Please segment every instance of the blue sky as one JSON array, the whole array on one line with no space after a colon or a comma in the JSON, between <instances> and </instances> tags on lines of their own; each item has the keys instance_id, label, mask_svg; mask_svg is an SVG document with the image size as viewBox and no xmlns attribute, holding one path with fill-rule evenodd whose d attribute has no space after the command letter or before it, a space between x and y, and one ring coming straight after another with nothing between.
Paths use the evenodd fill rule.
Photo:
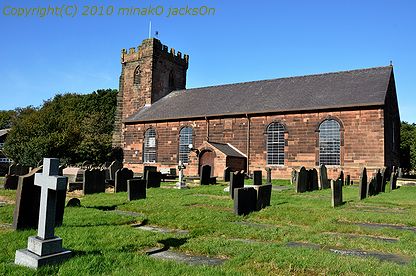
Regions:
<instances>
[{"instance_id":1,"label":"blue sky","mask_svg":"<svg viewBox=\"0 0 416 276\"><path fill-rule=\"evenodd\" d=\"M137 47L148 35L149 21L152 21L153 33L157 30L162 43L190 55L187 88L229 83L388 65L393 60L402 121L416 122L416 101L414 96L416 69L416 1L358 1L354 0L344 1L241 1L222 0L198 1L194 0L182 1L165 0L161 1L135 0L99 1L88 0L48 1L24 1L0 0L1 13L0 18L1 35L0 52L0 109L12 109L29 105L38 106L56 94L68 92L87 93L103 88L118 88L118 80L121 68L120 61L121 48ZM97 5L107 9L110 5L115 9L112 16L83 16L79 14L73 18L65 17L16 17L4 15L6 7L28 8L69 5L74 4L82 11L84 5L92 7ZM187 7L209 6L216 9L215 16L187 16L165 17L170 7ZM160 16L117 16L118 8L131 7L144 8L150 6L164 6L164 14Z\"/></svg>"}]
</instances>

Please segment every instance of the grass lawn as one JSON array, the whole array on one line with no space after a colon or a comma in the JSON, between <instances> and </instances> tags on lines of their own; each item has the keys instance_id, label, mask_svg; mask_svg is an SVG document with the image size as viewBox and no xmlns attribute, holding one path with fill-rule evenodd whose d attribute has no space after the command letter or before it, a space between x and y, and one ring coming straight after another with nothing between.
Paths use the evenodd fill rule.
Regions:
<instances>
[{"instance_id":1,"label":"grass lawn","mask_svg":"<svg viewBox=\"0 0 416 276\"><path fill-rule=\"evenodd\" d=\"M29 275L82 275L91 274L110 275L302 275L355 275L359 274L382 275L416 275L416 232L409 230L402 230L384 227L378 228L354 225L350 222L367 222L416 226L416 187L406 187L358 202L358 187L343 187L345 205L335 209L331 208L330 190L318 191L296 194L293 189L279 192L274 190L270 207L243 217L235 216L232 211L233 203L223 191L225 183L212 186L199 186L184 190L158 188L147 190L147 199L128 202L126 193L92 195L81 198L82 208L65 208L64 224L54 231L63 239L64 247L74 251L74 257L59 266L44 267L36 271L13 265L16 249L26 248L28 237L36 234L36 230L14 231L0 226L0 274ZM159 245L170 246L170 250L193 255L221 258L226 260L222 265L213 267L189 265L156 259L145 254L145 250ZM382 252L409 257L410 263L403 265L375 259L335 254L326 248L353 249ZM148 232L131 225L143 222L149 225L172 229L189 230L188 234ZM0 205L0 225L12 222L14 205ZM287 246L288 242L302 242L320 245L322 249ZM110 210L115 209L144 214L140 216L121 215ZM14 198L15 192L0 190L0 198ZM378 237L390 238L397 242L382 241ZM288 182L276 181L275 185L283 185ZM249 222L253 224L243 224L237 222Z\"/></svg>"}]
</instances>

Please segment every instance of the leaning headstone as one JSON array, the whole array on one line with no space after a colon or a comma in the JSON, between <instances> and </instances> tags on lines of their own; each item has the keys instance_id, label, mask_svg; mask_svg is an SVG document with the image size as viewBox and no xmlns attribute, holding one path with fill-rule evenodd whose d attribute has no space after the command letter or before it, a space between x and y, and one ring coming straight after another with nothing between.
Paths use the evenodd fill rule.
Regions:
<instances>
[{"instance_id":1,"label":"leaning headstone","mask_svg":"<svg viewBox=\"0 0 416 276\"><path fill-rule=\"evenodd\" d=\"M376 179L375 190L375 195L379 194L382 190L382 181L383 181L381 172L379 169L378 171L375 178Z\"/></svg>"},{"instance_id":2,"label":"leaning headstone","mask_svg":"<svg viewBox=\"0 0 416 276\"><path fill-rule=\"evenodd\" d=\"M212 169L210 165L205 165L201 167L200 184L201 185L208 185L210 184L211 172Z\"/></svg>"},{"instance_id":3,"label":"leaning headstone","mask_svg":"<svg viewBox=\"0 0 416 276\"><path fill-rule=\"evenodd\" d=\"M262 185L262 171L260 170L255 170L257 171L253 171L253 185Z\"/></svg>"},{"instance_id":4,"label":"leaning headstone","mask_svg":"<svg viewBox=\"0 0 416 276\"><path fill-rule=\"evenodd\" d=\"M71 252L62 248L62 239L54 235L56 205L57 201L57 190L66 191L68 178L63 176L58 176L59 172L59 159L45 158L43 162L43 173L35 173L35 185L41 187L41 192L38 225L38 231L37 236L29 237L27 249L16 250L15 264L37 269L39 266L54 264L61 262L69 258L71 254Z\"/></svg>"},{"instance_id":5,"label":"leaning headstone","mask_svg":"<svg viewBox=\"0 0 416 276\"><path fill-rule=\"evenodd\" d=\"M18 175L7 175L5 176L4 189L15 190L17 189L19 177Z\"/></svg>"},{"instance_id":6,"label":"leaning headstone","mask_svg":"<svg viewBox=\"0 0 416 276\"><path fill-rule=\"evenodd\" d=\"M230 167L226 167L224 170L224 180L225 182L229 182L230 180L230 173L232 173L232 171Z\"/></svg>"},{"instance_id":7,"label":"leaning headstone","mask_svg":"<svg viewBox=\"0 0 416 276\"><path fill-rule=\"evenodd\" d=\"M342 187L342 180L340 179L335 180L337 181L331 180L332 202L332 207L336 207L341 205L343 204Z\"/></svg>"},{"instance_id":8,"label":"leaning headstone","mask_svg":"<svg viewBox=\"0 0 416 276\"><path fill-rule=\"evenodd\" d=\"M66 207L80 207L81 205L81 203L79 199L77 198L71 198L66 205Z\"/></svg>"},{"instance_id":9,"label":"leaning headstone","mask_svg":"<svg viewBox=\"0 0 416 276\"><path fill-rule=\"evenodd\" d=\"M257 200L256 201L256 206L255 210L258 211L268 206L270 206L271 195L272 189L272 184L268 184L264 185L260 185L254 186L254 188L256 191L256 196Z\"/></svg>"},{"instance_id":10,"label":"leaning headstone","mask_svg":"<svg viewBox=\"0 0 416 276\"><path fill-rule=\"evenodd\" d=\"M234 213L237 215L246 215L255 210L256 206L256 192L254 188L250 187L251 188L236 188L234 191Z\"/></svg>"},{"instance_id":11,"label":"leaning headstone","mask_svg":"<svg viewBox=\"0 0 416 276\"><path fill-rule=\"evenodd\" d=\"M144 166L143 175L143 179L146 179L147 175L147 172L150 171L155 172L157 171L157 167L155 166Z\"/></svg>"},{"instance_id":12,"label":"leaning headstone","mask_svg":"<svg viewBox=\"0 0 416 276\"><path fill-rule=\"evenodd\" d=\"M299 170L298 176L296 180L295 187L297 193L302 193L307 191L308 172L304 167L301 167L300 172Z\"/></svg>"},{"instance_id":13,"label":"leaning headstone","mask_svg":"<svg viewBox=\"0 0 416 276\"><path fill-rule=\"evenodd\" d=\"M266 184L267 182L267 184L271 184L272 182L271 171L272 171L270 167L268 167L264 170L266 170L267 178Z\"/></svg>"},{"instance_id":14,"label":"leaning headstone","mask_svg":"<svg viewBox=\"0 0 416 276\"><path fill-rule=\"evenodd\" d=\"M114 191L115 193L120 192L127 192L127 180L132 179L133 179L134 174L133 171L127 168L123 168L117 171L116 170L115 179L115 187Z\"/></svg>"},{"instance_id":15,"label":"leaning headstone","mask_svg":"<svg viewBox=\"0 0 416 276\"><path fill-rule=\"evenodd\" d=\"M359 199L362 200L366 198L367 196L367 177L366 168L363 168L363 170L361 174L359 185Z\"/></svg>"},{"instance_id":16,"label":"leaning headstone","mask_svg":"<svg viewBox=\"0 0 416 276\"><path fill-rule=\"evenodd\" d=\"M234 172L230 174L230 187L229 189L231 198L233 199L234 197L234 192L236 188L243 188L244 186L244 174L241 172Z\"/></svg>"},{"instance_id":17,"label":"leaning headstone","mask_svg":"<svg viewBox=\"0 0 416 276\"><path fill-rule=\"evenodd\" d=\"M145 179L147 182L147 188L159 188L161 184L161 177L162 177L160 172L154 171L147 171L146 179Z\"/></svg>"},{"instance_id":18,"label":"leaning headstone","mask_svg":"<svg viewBox=\"0 0 416 276\"><path fill-rule=\"evenodd\" d=\"M320 184L320 188L323 189L328 189L330 187L327 173L327 169L325 165L321 165L319 169Z\"/></svg>"},{"instance_id":19,"label":"leaning headstone","mask_svg":"<svg viewBox=\"0 0 416 276\"><path fill-rule=\"evenodd\" d=\"M123 165L120 161L116 160L115 160L108 166L109 176L109 180L115 180L115 175L117 171L122 169L123 167Z\"/></svg>"},{"instance_id":20,"label":"leaning headstone","mask_svg":"<svg viewBox=\"0 0 416 276\"><path fill-rule=\"evenodd\" d=\"M128 199L130 201L140 199L145 199L146 197L146 180L142 179L130 179L127 181L127 185Z\"/></svg>"}]
</instances>

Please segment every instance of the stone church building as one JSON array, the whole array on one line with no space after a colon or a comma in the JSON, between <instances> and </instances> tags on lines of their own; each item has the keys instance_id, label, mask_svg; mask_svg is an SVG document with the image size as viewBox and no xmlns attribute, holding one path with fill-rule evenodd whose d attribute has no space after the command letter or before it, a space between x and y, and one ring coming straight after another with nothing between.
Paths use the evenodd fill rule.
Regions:
<instances>
[{"instance_id":1,"label":"stone church building","mask_svg":"<svg viewBox=\"0 0 416 276\"><path fill-rule=\"evenodd\" d=\"M236 170L244 170L249 173L271 167L273 178L290 178L292 168L298 169L302 166L310 168L325 164L331 178L342 170L356 180L364 165L369 171L386 166L399 166L400 122L393 67L389 66L330 73L240 83L191 89L186 89L186 74L190 57L161 44L158 39L145 39L137 49L122 50L121 59L122 68L118 98L116 125L112 144L124 149L124 164L136 172L142 172L145 165L154 165L160 168L174 168L180 160L187 165L185 175L198 175L202 165L208 164L212 166L212 175L221 178L226 167Z\"/></svg>"}]
</instances>

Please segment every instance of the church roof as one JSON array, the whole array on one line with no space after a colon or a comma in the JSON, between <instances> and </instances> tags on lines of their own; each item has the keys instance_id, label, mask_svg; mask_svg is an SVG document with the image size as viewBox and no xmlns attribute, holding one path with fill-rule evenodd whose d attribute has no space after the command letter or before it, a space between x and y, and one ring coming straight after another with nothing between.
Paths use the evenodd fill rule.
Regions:
<instances>
[{"instance_id":1,"label":"church roof","mask_svg":"<svg viewBox=\"0 0 416 276\"><path fill-rule=\"evenodd\" d=\"M349 108L369 106L382 106L385 102L385 98L393 68L391 66L364 69L312 75L266 80L207 87L174 91L151 105L142 108L124 121L128 123L199 118L219 116L301 111L344 108Z\"/></svg>"},{"instance_id":2,"label":"church roof","mask_svg":"<svg viewBox=\"0 0 416 276\"><path fill-rule=\"evenodd\" d=\"M246 158L246 156L230 144L229 143L227 144L209 141L206 143L208 143L223 153L227 156L233 157Z\"/></svg>"}]
</instances>

